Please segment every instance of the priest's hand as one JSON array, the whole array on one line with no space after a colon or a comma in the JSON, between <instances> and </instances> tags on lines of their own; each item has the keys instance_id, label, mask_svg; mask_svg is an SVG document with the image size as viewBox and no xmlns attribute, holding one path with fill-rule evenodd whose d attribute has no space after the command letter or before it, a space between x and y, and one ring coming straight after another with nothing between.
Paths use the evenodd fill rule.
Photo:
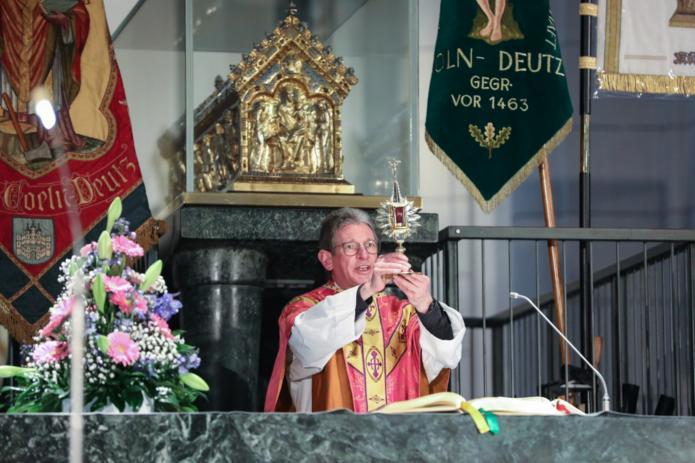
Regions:
<instances>
[{"instance_id":1,"label":"priest's hand","mask_svg":"<svg viewBox=\"0 0 695 463\"><path fill-rule=\"evenodd\" d=\"M396 252L379 256L374 264L372 274L369 280L363 284L360 290L360 295L364 301L378 292L383 290L386 284L385 275L392 275L411 271L411 266L405 254Z\"/></svg>"},{"instance_id":2,"label":"priest's hand","mask_svg":"<svg viewBox=\"0 0 695 463\"><path fill-rule=\"evenodd\" d=\"M430 278L424 274L418 273L410 273L408 274L398 274L394 275L393 280L397 287L403 291L409 301L419 313L426 314L433 301L430 290Z\"/></svg>"}]
</instances>

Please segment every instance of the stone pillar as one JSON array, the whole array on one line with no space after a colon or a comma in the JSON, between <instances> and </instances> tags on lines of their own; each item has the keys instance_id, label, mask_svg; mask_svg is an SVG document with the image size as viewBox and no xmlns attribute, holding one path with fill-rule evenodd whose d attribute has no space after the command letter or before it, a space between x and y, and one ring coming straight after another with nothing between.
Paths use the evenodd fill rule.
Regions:
<instances>
[{"instance_id":1,"label":"stone pillar","mask_svg":"<svg viewBox=\"0 0 695 463\"><path fill-rule=\"evenodd\" d=\"M181 313L181 324L187 342L200 348L201 366L197 372L211 385L207 401L201 404L201 410L244 410L255 411L259 404L257 393L263 283L265 279L267 259L266 255L256 250L216 242L205 246L183 247L175 252L173 262L173 278L181 294L183 306Z\"/></svg>"}]
</instances>

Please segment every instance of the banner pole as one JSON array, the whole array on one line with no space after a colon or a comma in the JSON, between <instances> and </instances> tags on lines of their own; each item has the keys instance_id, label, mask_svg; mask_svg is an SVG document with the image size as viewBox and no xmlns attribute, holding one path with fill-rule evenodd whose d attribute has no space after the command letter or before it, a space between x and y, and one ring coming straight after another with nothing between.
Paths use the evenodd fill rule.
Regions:
<instances>
[{"instance_id":1,"label":"banner pole","mask_svg":"<svg viewBox=\"0 0 695 463\"><path fill-rule=\"evenodd\" d=\"M595 55L593 51L593 38L595 30L595 19L598 14L598 7L595 0L580 0L579 10L580 20L580 53L579 62L580 84L580 156L579 193L580 202L579 224L580 228L591 228L591 195L590 172L590 136L592 83L597 64ZM593 314L592 299L591 250L590 243L586 241L579 241L580 259L581 350L586 353L589 360L593 365L595 354L593 348L594 319ZM594 383L593 393L589 405L593 406L596 402L596 388Z\"/></svg>"},{"instance_id":2,"label":"banner pole","mask_svg":"<svg viewBox=\"0 0 695 463\"><path fill-rule=\"evenodd\" d=\"M549 263L553 295L555 303L555 310L556 324L563 335L566 335L565 320L565 302L564 287L560 272L560 265L559 246L557 240L548 240L548 249ZM542 201L543 205L545 224L547 228L555 228L556 224L550 175L550 166L547 157L539 166L539 171ZM567 356L567 344L560 338L560 351L561 365L565 365L569 363L569 359Z\"/></svg>"}]
</instances>

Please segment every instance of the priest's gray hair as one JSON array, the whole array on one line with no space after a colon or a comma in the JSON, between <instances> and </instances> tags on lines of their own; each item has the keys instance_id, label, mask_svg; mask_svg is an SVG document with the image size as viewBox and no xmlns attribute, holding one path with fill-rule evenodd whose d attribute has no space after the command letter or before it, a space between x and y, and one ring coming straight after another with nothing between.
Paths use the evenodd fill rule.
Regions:
<instances>
[{"instance_id":1,"label":"priest's gray hair","mask_svg":"<svg viewBox=\"0 0 695 463\"><path fill-rule=\"evenodd\" d=\"M371 229L377 242L378 238L373 222L367 213L361 210L347 207L335 210L328 214L323 220L321 224L319 240L319 249L327 250L333 252L335 245L335 236L338 230L345 225L354 224L365 224Z\"/></svg>"}]
</instances>

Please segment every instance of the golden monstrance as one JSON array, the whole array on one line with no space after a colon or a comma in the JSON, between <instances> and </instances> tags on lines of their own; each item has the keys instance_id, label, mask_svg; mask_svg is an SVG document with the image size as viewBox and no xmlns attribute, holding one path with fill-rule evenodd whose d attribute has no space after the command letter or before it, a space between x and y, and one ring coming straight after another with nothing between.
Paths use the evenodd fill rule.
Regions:
<instances>
[{"instance_id":1,"label":"golden monstrance","mask_svg":"<svg viewBox=\"0 0 695 463\"><path fill-rule=\"evenodd\" d=\"M392 193L389 199L383 202L377 210L377 215L376 219L377 225L384 235L394 240L397 245L395 251L405 253L404 241L415 232L420 225L420 220L419 209L401 193L397 175L398 166L401 160L390 159L388 162L391 168L393 178L392 189Z\"/></svg>"}]
</instances>

